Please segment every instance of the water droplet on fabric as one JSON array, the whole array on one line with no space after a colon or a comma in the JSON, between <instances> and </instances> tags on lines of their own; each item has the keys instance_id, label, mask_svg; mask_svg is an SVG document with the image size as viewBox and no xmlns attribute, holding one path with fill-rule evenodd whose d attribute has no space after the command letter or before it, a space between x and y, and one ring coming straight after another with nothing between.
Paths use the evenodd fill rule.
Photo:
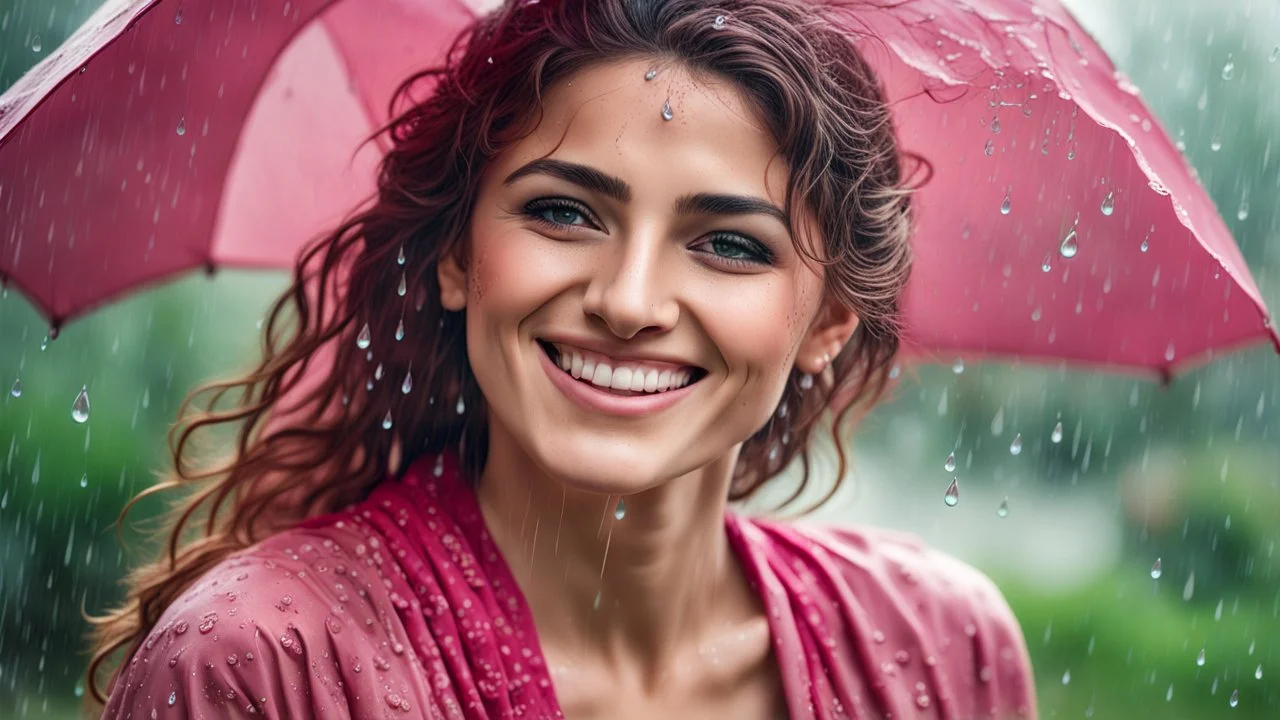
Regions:
<instances>
[{"instance_id":1,"label":"water droplet on fabric","mask_svg":"<svg viewBox=\"0 0 1280 720\"><path fill-rule=\"evenodd\" d=\"M955 453L953 452L949 454L944 462L944 470L947 472L953 472L956 468L956 462Z\"/></svg>"},{"instance_id":2,"label":"water droplet on fabric","mask_svg":"<svg viewBox=\"0 0 1280 720\"><path fill-rule=\"evenodd\" d=\"M1020 454L1023 446L1022 442L1021 433L1016 433L1009 449L1011 455L1016 456Z\"/></svg>"},{"instance_id":3,"label":"water droplet on fabric","mask_svg":"<svg viewBox=\"0 0 1280 720\"><path fill-rule=\"evenodd\" d=\"M1011 198L1009 193L1006 193L1000 206L1000 213L1003 215L1009 215L1011 211Z\"/></svg>"},{"instance_id":4,"label":"water droplet on fabric","mask_svg":"<svg viewBox=\"0 0 1280 720\"><path fill-rule=\"evenodd\" d=\"M626 510L624 499L620 497L614 510L614 516L616 520L621 520L625 518Z\"/></svg>"},{"instance_id":5,"label":"water droplet on fabric","mask_svg":"<svg viewBox=\"0 0 1280 720\"><path fill-rule=\"evenodd\" d=\"M661 111L661 116L665 121L669 121L673 119L674 115L672 110L669 101L664 101Z\"/></svg>"},{"instance_id":6,"label":"water droplet on fabric","mask_svg":"<svg viewBox=\"0 0 1280 720\"><path fill-rule=\"evenodd\" d=\"M85 423L89 419L90 405L89 398L87 392L87 386L82 386L82 389L74 400L71 414L72 418L76 423L81 424Z\"/></svg>"},{"instance_id":7,"label":"water droplet on fabric","mask_svg":"<svg viewBox=\"0 0 1280 720\"><path fill-rule=\"evenodd\" d=\"M955 507L959 501L959 494L958 479L954 477L944 494L944 504L949 507Z\"/></svg>"},{"instance_id":8,"label":"water droplet on fabric","mask_svg":"<svg viewBox=\"0 0 1280 720\"><path fill-rule=\"evenodd\" d=\"M371 332L368 323L365 323L359 332L356 340L356 344L358 348L363 350L369 348L371 344Z\"/></svg>"},{"instance_id":9,"label":"water droplet on fabric","mask_svg":"<svg viewBox=\"0 0 1280 720\"><path fill-rule=\"evenodd\" d=\"M1205 665L1206 657L1206 651L1202 648L1199 652L1197 656L1195 661L1196 665L1201 667Z\"/></svg>"},{"instance_id":10,"label":"water droplet on fabric","mask_svg":"<svg viewBox=\"0 0 1280 720\"><path fill-rule=\"evenodd\" d=\"M1052 443L1057 444L1061 442L1063 438L1063 426L1061 422L1058 422L1052 430L1050 438Z\"/></svg>"},{"instance_id":11,"label":"water droplet on fabric","mask_svg":"<svg viewBox=\"0 0 1280 720\"><path fill-rule=\"evenodd\" d=\"M1114 192L1109 192L1103 200L1100 207L1101 213L1105 216L1111 216L1114 211Z\"/></svg>"},{"instance_id":12,"label":"water droplet on fabric","mask_svg":"<svg viewBox=\"0 0 1280 720\"><path fill-rule=\"evenodd\" d=\"M20 379L15 379L10 391L11 396L15 398L21 397L23 391Z\"/></svg>"},{"instance_id":13,"label":"water droplet on fabric","mask_svg":"<svg viewBox=\"0 0 1280 720\"><path fill-rule=\"evenodd\" d=\"M390 430L393 425L393 420L392 415L390 410L388 410L382 422L382 426L384 430Z\"/></svg>"},{"instance_id":14,"label":"water droplet on fabric","mask_svg":"<svg viewBox=\"0 0 1280 720\"><path fill-rule=\"evenodd\" d=\"M1076 257L1078 250L1078 236L1075 228L1073 227L1062 240L1059 250L1060 254L1063 258L1070 259Z\"/></svg>"},{"instance_id":15,"label":"water droplet on fabric","mask_svg":"<svg viewBox=\"0 0 1280 720\"><path fill-rule=\"evenodd\" d=\"M1159 579L1162 574L1162 566L1161 559L1157 558L1154 563L1151 569L1150 573L1151 579Z\"/></svg>"},{"instance_id":16,"label":"water droplet on fabric","mask_svg":"<svg viewBox=\"0 0 1280 720\"><path fill-rule=\"evenodd\" d=\"M997 509L997 513L998 517L1003 518L1007 517L1009 513L1009 506L1008 499L1006 496L999 505Z\"/></svg>"}]
</instances>

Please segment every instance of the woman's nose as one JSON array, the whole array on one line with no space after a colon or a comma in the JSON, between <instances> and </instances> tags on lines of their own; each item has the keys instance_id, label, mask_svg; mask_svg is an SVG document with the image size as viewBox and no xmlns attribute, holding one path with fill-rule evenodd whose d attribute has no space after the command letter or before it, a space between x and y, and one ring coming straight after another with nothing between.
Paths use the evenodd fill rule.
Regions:
<instances>
[{"instance_id":1,"label":"woman's nose","mask_svg":"<svg viewBox=\"0 0 1280 720\"><path fill-rule=\"evenodd\" d=\"M600 258L598 270L590 280L584 300L584 311L604 322L617 337L627 339L634 337L647 330L664 331L675 327L679 314L678 304L671 290L674 279L670 271L664 271L661 254L664 250L658 243L625 242L610 243L608 254Z\"/></svg>"}]
</instances>

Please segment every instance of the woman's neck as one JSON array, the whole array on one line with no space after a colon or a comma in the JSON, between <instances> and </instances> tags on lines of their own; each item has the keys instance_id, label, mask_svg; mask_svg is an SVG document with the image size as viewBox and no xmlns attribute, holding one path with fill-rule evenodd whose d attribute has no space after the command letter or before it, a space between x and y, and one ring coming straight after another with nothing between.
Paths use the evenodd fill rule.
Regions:
<instances>
[{"instance_id":1,"label":"woman's neck","mask_svg":"<svg viewBox=\"0 0 1280 720\"><path fill-rule=\"evenodd\" d=\"M615 517L619 497L571 490L560 482L539 472L535 464L495 431L487 461L477 494L488 526L531 607L542 645L576 661L611 666L618 671L639 675L642 682L658 682L709 637L759 615L758 602L747 587L725 535L724 518L732 458L625 499L625 517Z\"/></svg>"}]
</instances>

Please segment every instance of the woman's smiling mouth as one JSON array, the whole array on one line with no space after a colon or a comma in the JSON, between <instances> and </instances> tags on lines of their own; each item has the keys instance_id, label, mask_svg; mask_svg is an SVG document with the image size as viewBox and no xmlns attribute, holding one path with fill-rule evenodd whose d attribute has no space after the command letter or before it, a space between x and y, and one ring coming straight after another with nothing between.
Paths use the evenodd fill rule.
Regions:
<instances>
[{"instance_id":1,"label":"woman's smiling mouth","mask_svg":"<svg viewBox=\"0 0 1280 720\"><path fill-rule=\"evenodd\" d=\"M650 360L619 359L564 343L539 340L543 365L555 385L571 399L592 410L621 415L642 415L664 409L687 395L697 381L706 375L706 371L698 367Z\"/></svg>"}]
</instances>

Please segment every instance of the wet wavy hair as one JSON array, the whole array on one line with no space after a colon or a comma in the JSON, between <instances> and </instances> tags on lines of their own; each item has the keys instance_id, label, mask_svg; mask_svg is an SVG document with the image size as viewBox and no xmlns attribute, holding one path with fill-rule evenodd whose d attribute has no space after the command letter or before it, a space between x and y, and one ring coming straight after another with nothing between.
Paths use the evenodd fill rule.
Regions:
<instances>
[{"instance_id":1,"label":"wet wavy hair","mask_svg":"<svg viewBox=\"0 0 1280 720\"><path fill-rule=\"evenodd\" d=\"M170 603L203 574L231 554L302 520L359 501L380 481L422 454L455 451L468 477L477 477L486 459L486 403L468 367L464 315L442 309L436 267L441 258L456 251L465 265L467 228L486 162L536 124L547 88L596 63L642 58L730 81L753 104L790 166L785 208L806 207L820 222L820 248L797 242L800 252L825 266L825 291L862 318L854 336L816 384L793 372L777 413L743 445L730 499L746 499L798 457L807 483L811 461L808 441L820 419L832 412L840 477L847 467L838 430L851 409L869 406L883 394L900 341L900 306L911 263L909 161L897 148L889 109L873 71L854 47L853 32L860 3L818 5L798 0L526 0L507 3L463 30L439 67L418 72L399 85L391 105L391 121L374 134L390 139L371 201L334 231L314 241L296 263L291 287L273 304L264 333L263 360L243 377L202 387L188 396L169 437L174 466L166 479L128 503L119 521L140 498L168 490L189 490L173 508L161 557L131 572L123 605L93 619L93 654L86 679L93 702L106 702L97 680L106 661L143 641ZM235 432L234 449L224 461L198 459L196 433L220 428Z\"/></svg>"}]
</instances>

